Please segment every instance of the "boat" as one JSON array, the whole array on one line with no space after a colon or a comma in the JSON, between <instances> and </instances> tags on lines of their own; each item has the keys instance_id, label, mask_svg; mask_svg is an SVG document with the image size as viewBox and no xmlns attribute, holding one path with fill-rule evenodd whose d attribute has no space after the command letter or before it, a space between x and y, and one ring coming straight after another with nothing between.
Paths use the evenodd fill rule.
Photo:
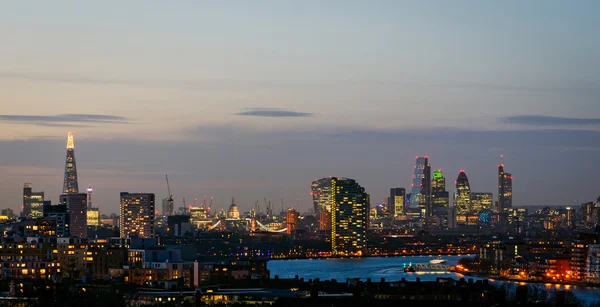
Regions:
<instances>
[{"instance_id":1,"label":"boat","mask_svg":"<svg viewBox=\"0 0 600 307\"><path fill-rule=\"evenodd\" d=\"M417 270L412 266L408 266L404 268L404 272L407 273L411 272L415 272Z\"/></svg>"},{"instance_id":2,"label":"boat","mask_svg":"<svg viewBox=\"0 0 600 307\"><path fill-rule=\"evenodd\" d=\"M446 260L442 259L440 255L437 259L434 259L430 260L430 264L441 264L446 262Z\"/></svg>"}]
</instances>

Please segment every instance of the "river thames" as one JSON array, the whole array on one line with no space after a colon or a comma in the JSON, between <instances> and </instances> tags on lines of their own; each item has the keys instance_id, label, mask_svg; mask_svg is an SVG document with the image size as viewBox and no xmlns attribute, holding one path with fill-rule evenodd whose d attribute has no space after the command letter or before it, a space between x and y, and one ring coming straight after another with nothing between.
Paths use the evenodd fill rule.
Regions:
<instances>
[{"instance_id":1,"label":"river thames","mask_svg":"<svg viewBox=\"0 0 600 307\"><path fill-rule=\"evenodd\" d=\"M432 260L438 258L433 256L411 256L407 257L376 257L354 258L310 259L288 260L270 260L267 264L271 277L277 276L281 278L293 278L297 275L305 280L318 278L322 280L335 279L340 282L344 282L348 278L358 278L362 280L369 278L374 282L379 282L383 277L387 281L398 281L404 278L408 281L414 281L418 278L423 281L435 281L437 277L450 277L457 280L461 278L478 280L485 279L452 272L425 272L405 273L403 269L406 265L427 264ZM542 284L549 290L554 289L572 291L574 295L589 304L600 302L600 289L584 287L554 284ZM464 256L443 256L442 259L446 260L445 264L452 266L456 264L461 257L470 257L471 255ZM517 285L517 282L489 280L494 284L500 284Z\"/></svg>"}]
</instances>

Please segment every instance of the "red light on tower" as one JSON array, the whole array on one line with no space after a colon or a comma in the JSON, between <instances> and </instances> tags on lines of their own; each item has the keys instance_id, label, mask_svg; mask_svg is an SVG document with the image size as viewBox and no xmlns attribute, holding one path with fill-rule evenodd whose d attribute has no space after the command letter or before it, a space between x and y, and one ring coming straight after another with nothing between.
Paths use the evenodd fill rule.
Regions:
<instances>
[{"instance_id":1,"label":"red light on tower","mask_svg":"<svg viewBox=\"0 0 600 307\"><path fill-rule=\"evenodd\" d=\"M463 169L461 169L460 172L463 173L466 171Z\"/></svg>"},{"instance_id":2,"label":"red light on tower","mask_svg":"<svg viewBox=\"0 0 600 307\"><path fill-rule=\"evenodd\" d=\"M428 156L426 156L423 158L428 159Z\"/></svg>"}]
</instances>

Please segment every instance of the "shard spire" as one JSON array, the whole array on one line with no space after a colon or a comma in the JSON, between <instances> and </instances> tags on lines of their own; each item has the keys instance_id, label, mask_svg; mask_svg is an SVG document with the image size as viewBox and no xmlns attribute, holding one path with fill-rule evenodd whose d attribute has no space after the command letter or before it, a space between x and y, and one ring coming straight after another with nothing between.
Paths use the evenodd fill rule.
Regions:
<instances>
[{"instance_id":1,"label":"shard spire","mask_svg":"<svg viewBox=\"0 0 600 307\"><path fill-rule=\"evenodd\" d=\"M79 193L78 186L78 181L76 165L74 150L74 144L72 131L68 133L67 150L66 157L64 178L63 187L63 194Z\"/></svg>"}]
</instances>

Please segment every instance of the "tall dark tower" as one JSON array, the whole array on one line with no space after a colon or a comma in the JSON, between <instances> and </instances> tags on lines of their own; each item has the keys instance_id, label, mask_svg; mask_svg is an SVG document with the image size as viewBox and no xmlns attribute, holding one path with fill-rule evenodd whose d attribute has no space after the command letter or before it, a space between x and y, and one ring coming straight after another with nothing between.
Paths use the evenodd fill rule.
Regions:
<instances>
[{"instance_id":1,"label":"tall dark tower","mask_svg":"<svg viewBox=\"0 0 600 307\"><path fill-rule=\"evenodd\" d=\"M78 186L78 181L76 165L74 150L74 144L72 132L69 132L68 135L67 149L66 158L64 178L63 187L63 194L68 194L79 193Z\"/></svg>"},{"instance_id":2,"label":"tall dark tower","mask_svg":"<svg viewBox=\"0 0 600 307\"><path fill-rule=\"evenodd\" d=\"M496 206L496 210L498 213L502 213L504 209L508 208L512 208L512 174L504 172L504 166L502 163L498 165L498 200Z\"/></svg>"},{"instance_id":3,"label":"tall dark tower","mask_svg":"<svg viewBox=\"0 0 600 307\"><path fill-rule=\"evenodd\" d=\"M412 188L410 199L411 208L418 208L425 211L427 216L431 216L431 166L429 163L428 156L420 157L416 156L416 164L414 168Z\"/></svg>"}]
</instances>

